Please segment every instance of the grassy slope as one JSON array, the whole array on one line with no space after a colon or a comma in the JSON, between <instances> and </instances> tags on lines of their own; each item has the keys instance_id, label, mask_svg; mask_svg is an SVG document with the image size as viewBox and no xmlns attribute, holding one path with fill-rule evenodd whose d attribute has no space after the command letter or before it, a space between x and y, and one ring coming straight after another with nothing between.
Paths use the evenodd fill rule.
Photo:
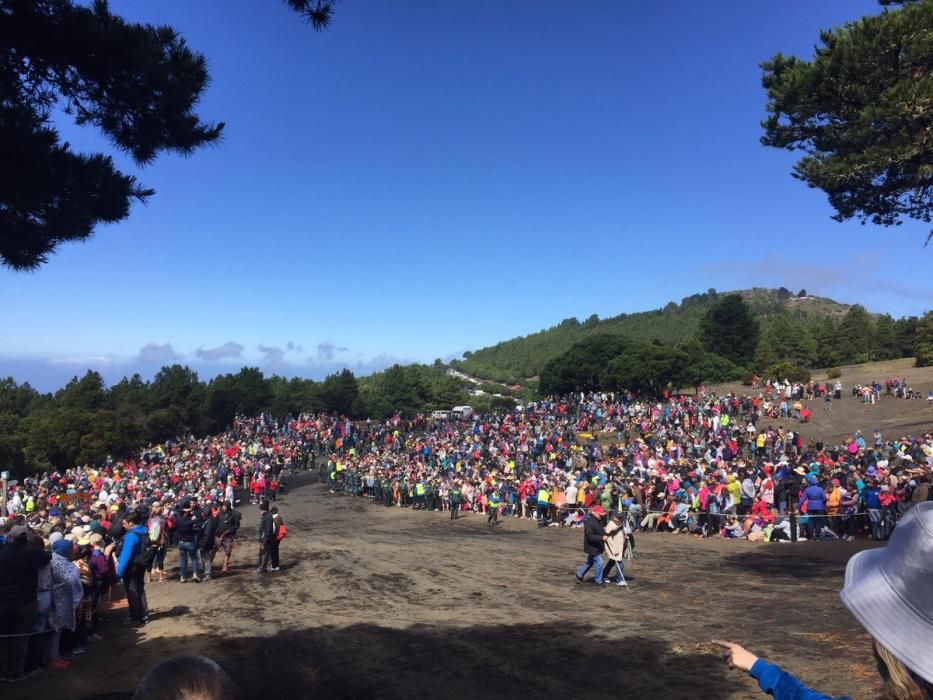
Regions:
<instances>
[{"instance_id":1,"label":"grassy slope","mask_svg":"<svg viewBox=\"0 0 933 700\"><path fill-rule=\"evenodd\" d=\"M692 336L697 330L701 317L713 300L699 296L686 299L682 304L670 303L662 309L616 316L592 323L565 322L537 333L501 342L496 345L478 350L462 362L461 369L474 376L502 380L511 380L536 376L547 361L569 349L573 344L590 334L605 333L619 334L646 341L658 340L667 344L675 344ZM776 290L755 288L739 291L760 319L782 313L809 319L844 314L850 307L822 297L792 298L780 301Z\"/></svg>"}]
</instances>

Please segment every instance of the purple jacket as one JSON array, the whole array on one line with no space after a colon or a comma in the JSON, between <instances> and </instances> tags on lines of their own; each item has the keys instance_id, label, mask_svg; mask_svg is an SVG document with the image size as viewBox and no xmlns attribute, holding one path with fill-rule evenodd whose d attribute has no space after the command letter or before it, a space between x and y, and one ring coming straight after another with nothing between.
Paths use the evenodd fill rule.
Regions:
<instances>
[{"instance_id":1,"label":"purple jacket","mask_svg":"<svg viewBox=\"0 0 933 700\"><path fill-rule=\"evenodd\" d=\"M801 495L799 503L801 506L805 500L808 502L808 513L825 513L826 509L826 495L824 489L818 485L814 484L807 487Z\"/></svg>"}]
</instances>

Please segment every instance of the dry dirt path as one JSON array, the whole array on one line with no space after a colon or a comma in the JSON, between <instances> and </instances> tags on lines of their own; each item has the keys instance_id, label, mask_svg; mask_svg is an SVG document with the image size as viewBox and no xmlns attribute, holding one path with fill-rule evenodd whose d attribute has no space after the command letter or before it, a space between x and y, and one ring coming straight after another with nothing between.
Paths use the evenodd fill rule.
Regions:
<instances>
[{"instance_id":1,"label":"dry dirt path","mask_svg":"<svg viewBox=\"0 0 933 700\"><path fill-rule=\"evenodd\" d=\"M49 673L3 689L2 698L126 698L140 677L161 659L184 652L209 654L227 668L248 697L276 698L601 697L738 699L756 696L756 686L743 674L728 669L707 641L716 636L735 640L788 668L821 691L869 698L875 680L868 639L837 600L847 558L866 543L755 544L743 541L698 541L668 534L639 537L636 560L627 566L630 588L577 586L571 571L583 560L581 530L537 529L532 522L508 519L494 532L476 515L451 523L446 515L372 505L365 500L330 495L307 474L294 478L292 490L279 502L290 531L282 546L283 571L265 576L254 573L256 508L244 508L244 536L232 573L206 584L153 583L148 588L153 621L139 632L120 626L121 610L103 626L104 640L94 644L63 673Z\"/></svg>"}]
</instances>

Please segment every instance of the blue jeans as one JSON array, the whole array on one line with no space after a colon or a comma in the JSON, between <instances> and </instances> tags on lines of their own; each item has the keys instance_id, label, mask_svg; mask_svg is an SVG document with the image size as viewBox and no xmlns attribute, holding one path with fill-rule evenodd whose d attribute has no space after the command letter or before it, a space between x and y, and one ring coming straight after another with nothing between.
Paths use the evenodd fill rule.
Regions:
<instances>
[{"instance_id":1,"label":"blue jeans","mask_svg":"<svg viewBox=\"0 0 933 700\"><path fill-rule=\"evenodd\" d=\"M598 584L602 582L603 564L602 558L600 554L588 554L586 562L577 571L577 577L581 579L585 577L586 573L592 568L594 569L595 580Z\"/></svg>"},{"instance_id":2,"label":"blue jeans","mask_svg":"<svg viewBox=\"0 0 933 700\"><path fill-rule=\"evenodd\" d=\"M874 539L879 540L883 539L882 512L880 508L869 508L868 511L869 516L871 533Z\"/></svg>"},{"instance_id":3,"label":"blue jeans","mask_svg":"<svg viewBox=\"0 0 933 700\"><path fill-rule=\"evenodd\" d=\"M188 560L190 555L194 577L199 575L199 567L197 551L195 542L179 542L180 572L180 578L187 578L188 570Z\"/></svg>"},{"instance_id":4,"label":"blue jeans","mask_svg":"<svg viewBox=\"0 0 933 700\"><path fill-rule=\"evenodd\" d=\"M616 575L620 577L619 580L624 579L624 564L623 560L618 560L608 559L603 574L603 581L608 581Z\"/></svg>"}]
</instances>

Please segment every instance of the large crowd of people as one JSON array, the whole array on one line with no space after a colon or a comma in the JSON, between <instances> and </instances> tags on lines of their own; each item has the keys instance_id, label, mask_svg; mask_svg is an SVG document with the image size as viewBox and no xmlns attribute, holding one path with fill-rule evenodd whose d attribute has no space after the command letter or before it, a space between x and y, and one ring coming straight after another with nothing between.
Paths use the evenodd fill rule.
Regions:
<instances>
[{"instance_id":1,"label":"large crowd of people","mask_svg":"<svg viewBox=\"0 0 933 700\"><path fill-rule=\"evenodd\" d=\"M0 678L13 681L43 669L61 669L98 636L100 602L118 580L126 588L130 624L143 625L149 620L144 585L167 580L165 552L178 547L178 582L211 581L218 556L222 573L235 556L240 500L260 504L258 573L278 571L278 542L287 529L274 503L289 472L316 467L329 489L390 507L449 512L453 520L463 512L483 513L492 528L514 518L531 518L541 527L580 527L592 543L579 580L593 567L597 583L625 584L622 561L639 531L772 541L866 537L888 539L901 516L922 501L931 500L930 472L933 461L933 433L885 438L877 429L868 439L856 430L837 445L799 434L796 401L805 401L810 387L772 382L748 395L703 393L648 401L624 394L578 394L530 403L517 409L458 420L419 417L354 422L342 417L309 414L277 420L268 415L236 419L224 434L151 446L122 461L53 470L12 485L0 533Z\"/></svg>"},{"instance_id":2,"label":"large crowd of people","mask_svg":"<svg viewBox=\"0 0 933 700\"><path fill-rule=\"evenodd\" d=\"M98 640L100 611L114 584L123 583L129 615L127 623L139 627L149 622L145 585L167 581L166 552L177 547L179 558L178 583L209 582L214 574L214 560L227 572L235 552L241 517L236 504L248 497L261 501L259 572L278 571L278 542L285 532L284 521L275 506L269 506L287 473L307 465L315 448L320 450L336 420L325 417L290 419L280 423L263 414L254 418L238 418L224 434L197 440L193 438L145 448L132 458L96 465L54 470L13 484L6 498L7 510L0 522L0 680L15 681L43 670L65 670L71 657L84 653L87 644Z\"/></svg>"},{"instance_id":3,"label":"large crowd of people","mask_svg":"<svg viewBox=\"0 0 933 700\"><path fill-rule=\"evenodd\" d=\"M450 512L452 519L467 511L488 514L491 526L508 517L535 519L539 526L583 527L591 506L622 514L634 531L688 533L698 537L726 537L758 540L888 538L899 517L913 505L930 498L930 467L933 462L933 433L885 439L878 429L867 438L857 430L836 445L801 437L792 419L786 426L763 417L777 401L782 406L806 389L800 385L768 386L768 392L753 396L674 397L657 403L606 394L573 396L530 404L522 410L483 417L464 425L424 419L412 422L399 419L356 428L318 469L333 490L367 498L387 506Z\"/></svg>"}]
</instances>

